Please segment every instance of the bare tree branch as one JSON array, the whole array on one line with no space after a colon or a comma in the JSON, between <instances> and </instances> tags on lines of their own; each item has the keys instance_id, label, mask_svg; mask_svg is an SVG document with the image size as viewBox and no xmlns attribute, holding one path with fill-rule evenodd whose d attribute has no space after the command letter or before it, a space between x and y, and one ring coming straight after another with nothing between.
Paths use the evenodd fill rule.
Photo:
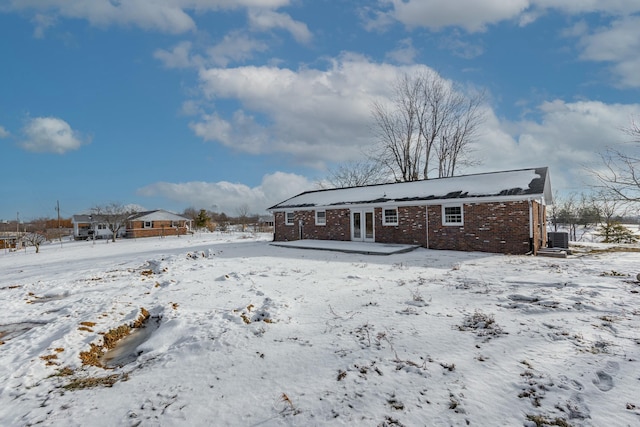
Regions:
<instances>
[{"instance_id":1,"label":"bare tree branch","mask_svg":"<svg viewBox=\"0 0 640 427\"><path fill-rule=\"evenodd\" d=\"M377 162L367 161L354 161L344 163L339 165L334 169L330 170L326 180L331 188L340 188L360 186L384 183L389 181L389 177L383 171L384 167Z\"/></svg>"},{"instance_id":2,"label":"bare tree branch","mask_svg":"<svg viewBox=\"0 0 640 427\"><path fill-rule=\"evenodd\" d=\"M395 84L393 103L389 106L376 101L372 106L373 126L378 145L375 153L378 161L388 169L396 181L411 181L429 178L430 171L437 169L439 177L453 176L459 166L472 164L471 154L471 145L484 118L482 107L484 100L483 94L468 96L434 72L427 72L402 76ZM432 161L437 161L437 168L432 168Z\"/></svg>"},{"instance_id":3,"label":"bare tree branch","mask_svg":"<svg viewBox=\"0 0 640 427\"><path fill-rule=\"evenodd\" d=\"M600 171L589 167L588 170L599 182L597 187L614 195L618 200L622 200L630 202L640 202L640 158L626 154L620 151L611 148L600 154L604 170Z\"/></svg>"},{"instance_id":4,"label":"bare tree branch","mask_svg":"<svg viewBox=\"0 0 640 427\"><path fill-rule=\"evenodd\" d=\"M91 209L91 214L94 221L105 224L112 234L112 241L115 242L119 231L124 227L126 227L126 220L134 213L132 210L118 202L112 202L108 204L96 206Z\"/></svg>"}]
</instances>

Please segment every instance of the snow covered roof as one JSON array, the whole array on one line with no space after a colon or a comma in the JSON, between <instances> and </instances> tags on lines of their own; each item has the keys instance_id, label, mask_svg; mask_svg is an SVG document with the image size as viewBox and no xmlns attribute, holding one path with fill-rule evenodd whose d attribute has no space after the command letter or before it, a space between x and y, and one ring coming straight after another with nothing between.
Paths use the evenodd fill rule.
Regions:
<instances>
[{"instance_id":1,"label":"snow covered roof","mask_svg":"<svg viewBox=\"0 0 640 427\"><path fill-rule=\"evenodd\" d=\"M163 220L168 220L177 221L188 220L190 219L185 217L163 210L156 210L152 211L139 212L133 215L128 218L128 220L154 221Z\"/></svg>"},{"instance_id":2,"label":"snow covered roof","mask_svg":"<svg viewBox=\"0 0 640 427\"><path fill-rule=\"evenodd\" d=\"M72 216L72 222L75 223L87 223L91 222L91 216L88 214L77 214Z\"/></svg>"},{"instance_id":3,"label":"snow covered roof","mask_svg":"<svg viewBox=\"0 0 640 427\"><path fill-rule=\"evenodd\" d=\"M347 205L378 204L387 204L409 202L439 202L455 199L543 199L547 205L553 203L547 167L535 168L468 175L408 182L311 191L305 192L272 206L268 210L274 211L295 208L332 207Z\"/></svg>"},{"instance_id":4,"label":"snow covered roof","mask_svg":"<svg viewBox=\"0 0 640 427\"><path fill-rule=\"evenodd\" d=\"M150 221L167 220L178 221L185 220L189 221L189 218L184 217L165 210L159 209L161 210L155 210L139 212L135 213L128 217L128 220L139 220ZM88 223L92 221L92 214L77 214L72 216L72 222L77 223Z\"/></svg>"}]
</instances>

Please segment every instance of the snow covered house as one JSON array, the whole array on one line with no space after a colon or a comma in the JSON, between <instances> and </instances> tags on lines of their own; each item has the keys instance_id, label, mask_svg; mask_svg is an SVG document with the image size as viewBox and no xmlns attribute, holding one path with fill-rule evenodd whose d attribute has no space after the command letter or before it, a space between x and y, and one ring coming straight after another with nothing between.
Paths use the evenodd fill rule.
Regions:
<instances>
[{"instance_id":1,"label":"snow covered house","mask_svg":"<svg viewBox=\"0 0 640 427\"><path fill-rule=\"evenodd\" d=\"M387 243L414 244L431 249L474 251L517 254L534 253L546 245L546 206L553 204L548 168L542 167L408 182L303 192L269 208L275 218L274 241L288 241L304 239L355 241Z\"/></svg>"},{"instance_id":2,"label":"snow covered house","mask_svg":"<svg viewBox=\"0 0 640 427\"><path fill-rule=\"evenodd\" d=\"M75 240L100 239L111 238L113 233L109 229L108 224L97 220L91 214L78 214L72 216L73 234ZM124 230L119 233L118 237L123 237L124 233Z\"/></svg>"},{"instance_id":3,"label":"snow covered house","mask_svg":"<svg viewBox=\"0 0 640 427\"><path fill-rule=\"evenodd\" d=\"M150 237L157 236L162 237L172 235L184 235L191 231L191 219L163 210L153 210L134 214L128 218L126 229L126 237L131 237L135 238L142 237Z\"/></svg>"}]
</instances>

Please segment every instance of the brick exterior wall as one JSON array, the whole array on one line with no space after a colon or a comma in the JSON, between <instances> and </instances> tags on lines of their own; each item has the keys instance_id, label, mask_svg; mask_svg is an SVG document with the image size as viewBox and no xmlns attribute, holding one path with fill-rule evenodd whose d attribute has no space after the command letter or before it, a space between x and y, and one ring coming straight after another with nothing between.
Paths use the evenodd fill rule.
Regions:
<instances>
[{"instance_id":1,"label":"brick exterior wall","mask_svg":"<svg viewBox=\"0 0 640 427\"><path fill-rule=\"evenodd\" d=\"M524 254L530 251L531 247L529 235L529 201L515 201L511 202L476 203L463 205L463 226L445 226L442 222L442 205L428 206L428 217L429 223L427 227L427 212L425 206L398 207L398 226L386 226L382 224L382 208L374 208L374 228L375 242L385 243L415 244L434 249L490 252L512 254ZM295 211L294 225L285 225L285 212L275 212L274 241L289 241L303 239L335 240L350 241L350 209L327 209L326 214L326 225L315 225L315 211ZM534 252L546 245L546 208L537 202L532 202L534 228ZM300 237L299 220L303 220L302 235Z\"/></svg>"},{"instance_id":2,"label":"brick exterior wall","mask_svg":"<svg viewBox=\"0 0 640 427\"><path fill-rule=\"evenodd\" d=\"M302 239L333 240L346 241L350 241L350 211L347 209L326 209L326 225L315 225L315 211L296 211L294 214L294 225L285 225L285 212L275 212L274 217L275 222L274 229L274 241L288 241L299 240L300 236L299 220L303 221L302 231Z\"/></svg>"},{"instance_id":3,"label":"brick exterior wall","mask_svg":"<svg viewBox=\"0 0 640 427\"><path fill-rule=\"evenodd\" d=\"M429 206L429 249L449 249L467 251L477 251L512 254L523 254L530 251L529 230L529 206L528 201L515 201L515 202L468 204L463 205L464 224L460 226L443 226L442 221L442 209L441 205Z\"/></svg>"},{"instance_id":4,"label":"brick exterior wall","mask_svg":"<svg viewBox=\"0 0 640 427\"><path fill-rule=\"evenodd\" d=\"M374 213L375 219L375 241L382 243L391 243L408 244L426 246L426 211L425 206L413 206L409 207L398 207L398 226L393 226L383 225L382 208L376 208Z\"/></svg>"},{"instance_id":5,"label":"brick exterior wall","mask_svg":"<svg viewBox=\"0 0 640 427\"><path fill-rule=\"evenodd\" d=\"M187 230L184 221L180 221L178 227L172 227L170 220L164 221L159 220L152 222L152 228L143 228L144 222L142 221L131 221L126 231L126 237L138 238L147 237L159 237L166 236L185 235Z\"/></svg>"}]
</instances>

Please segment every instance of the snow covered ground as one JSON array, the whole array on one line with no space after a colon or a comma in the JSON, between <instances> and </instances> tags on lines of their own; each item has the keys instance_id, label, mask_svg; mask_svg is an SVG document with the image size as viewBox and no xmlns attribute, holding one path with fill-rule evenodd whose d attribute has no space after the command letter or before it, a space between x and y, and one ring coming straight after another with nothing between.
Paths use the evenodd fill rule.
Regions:
<instances>
[{"instance_id":1,"label":"snow covered ground","mask_svg":"<svg viewBox=\"0 0 640 427\"><path fill-rule=\"evenodd\" d=\"M0 254L0 426L46 425L67 426L222 426L321 425L408 426L635 426L640 425L640 288L640 252L597 252L598 244L565 259L424 250L386 256L275 247L269 244L270 235L204 234L187 237L51 244L40 249ZM136 329L114 360L99 359L106 367L83 364L92 347L100 351L111 331L143 318L146 311L150 316L144 329Z\"/></svg>"}]
</instances>

